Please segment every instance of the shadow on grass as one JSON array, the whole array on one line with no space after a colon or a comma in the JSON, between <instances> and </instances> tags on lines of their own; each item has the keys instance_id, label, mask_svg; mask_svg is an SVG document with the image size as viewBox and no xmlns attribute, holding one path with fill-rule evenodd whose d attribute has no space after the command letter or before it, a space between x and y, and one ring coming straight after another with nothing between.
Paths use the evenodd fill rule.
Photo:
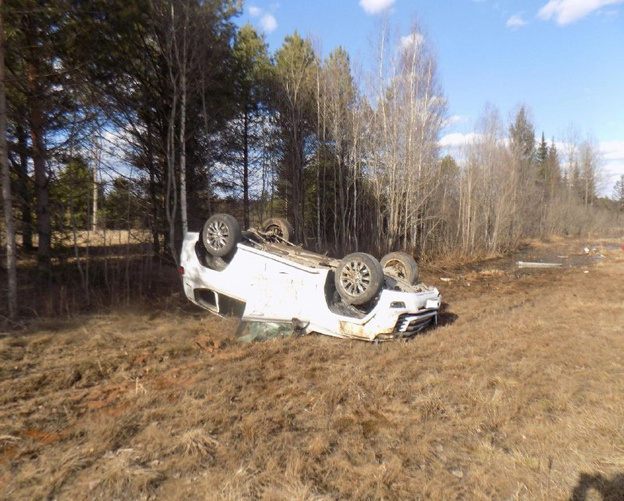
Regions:
<instances>
[{"instance_id":1,"label":"shadow on grass","mask_svg":"<svg viewBox=\"0 0 624 501\"><path fill-rule=\"evenodd\" d=\"M443 302L439 311L438 316L437 325L441 327L442 326L450 325L454 323L459 317L454 313L448 310L448 303Z\"/></svg>"},{"instance_id":2,"label":"shadow on grass","mask_svg":"<svg viewBox=\"0 0 624 501\"><path fill-rule=\"evenodd\" d=\"M601 496L600 501L620 501L624 500L624 474L617 474L610 479L599 473L595 474L581 473L577 484L572 492L569 501L587 501L597 499L593 493L597 493Z\"/></svg>"}]
</instances>

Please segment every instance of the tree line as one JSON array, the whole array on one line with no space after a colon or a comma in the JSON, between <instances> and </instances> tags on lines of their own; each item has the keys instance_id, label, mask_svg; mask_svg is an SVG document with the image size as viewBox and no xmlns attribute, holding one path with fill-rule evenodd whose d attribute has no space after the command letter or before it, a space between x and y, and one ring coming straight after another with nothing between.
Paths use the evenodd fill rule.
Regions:
<instances>
[{"instance_id":1,"label":"tree line","mask_svg":"<svg viewBox=\"0 0 624 501\"><path fill-rule=\"evenodd\" d=\"M537 140L529 107L521 106L507 125L493 106L486 106L471 143L458 152L445 155L439 138L449 118L433 51L416 22L404 37L386 23L379 28L374 64L357 72L348 52L339 46L324 57L312 41L293 32L273 54L262 36L251 25L236 26L243 4L234 0L5 0L0 5L2 19L3 87L6 99L3 153L6 157L5 226L8 234L17 233L23 251L36 250L39 271L49 274L54 253L52 234L100 227L149 231L153 253L177 259L179 241L186 230L198 230L211 212L232 211L246 227L275 214L289 218L299 241L314 249L338 254L363 249L379 255L400 248L426 259L441 254L466 255L505 252L524 238L577 233L616 223L617 207L598 197L600 155L596 142L571 133L560 152L553 141Z\"/></svg>"}]
</instances>

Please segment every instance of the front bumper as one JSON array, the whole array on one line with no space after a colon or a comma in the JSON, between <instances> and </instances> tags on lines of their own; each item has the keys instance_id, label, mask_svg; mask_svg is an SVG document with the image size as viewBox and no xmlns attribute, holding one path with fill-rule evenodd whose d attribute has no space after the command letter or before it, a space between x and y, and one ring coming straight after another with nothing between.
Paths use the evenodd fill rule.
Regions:
<instances>
[{"instance_id":1,"label":"front bumper","mask_svg":"<svg viewBox=\"0 0 624 501\"><path fill-rule=\"evenodd\" d=\"M437 318L438 310L431 310L416 314L402 314L399 318L393 332L393 336L398 338L411 336L416 334L429 326L433 326L437 325Z\"/></svg>"}]
</instances>

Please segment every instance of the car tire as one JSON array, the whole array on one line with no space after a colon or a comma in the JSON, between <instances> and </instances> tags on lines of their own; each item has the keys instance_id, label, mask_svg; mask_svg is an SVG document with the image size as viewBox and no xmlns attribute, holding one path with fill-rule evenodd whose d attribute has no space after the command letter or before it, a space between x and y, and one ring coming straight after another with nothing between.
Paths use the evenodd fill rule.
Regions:
<instances>
[{"instance_id":1,"label":"car tire","mask_svg":"<svg viewBox=\"0 0 624 501\"><path fill-rule=\"evenodd\" d=\"M283 239L291 243L294 239L294 230L292 225L284 218L270 218L262 223L261 228L263 232L268 234L269 241L274 235L280 238L275 240Z\"/></svg>"},{"instance_id":2,"label":"car tire","mask_svg":"<svg viewBox=\"0 0 624 501\"><path fill-rule=\"evenodd\" d=\"M417 282L419 278L419 272L417 263L411 255L403 252L392 252L381 258L381 263L384 273L396 278L400 278L407 281L408 283L413 284Z\"/></svg>"},{"instance_id":3,"label":"car tire","mask_svg":"<svg viewBox=\"0 0 624 501\"><path fill-rule=\"evenodd\" d=\"M352 253L343 258L339 263L336 269L334 282L336 289L343 300L352 305L361 305L367 303L377 296L382 287L384 279L383 269L378 260L369 254L363 253Z\"/></svg>"},{"instance_id":4,"label":"car tire","mask_svg":"<svg viewBox=\"0 0 624 501\"><path fill-rule=\"evenodd\" d=\"M241 231L237 221L234 217L228 214L215 214L208 219L203 227L202 236L204 247L212 256L223 257L228 255L235 249L237 244L241 241Z\"/></svg>"}]
</instances>

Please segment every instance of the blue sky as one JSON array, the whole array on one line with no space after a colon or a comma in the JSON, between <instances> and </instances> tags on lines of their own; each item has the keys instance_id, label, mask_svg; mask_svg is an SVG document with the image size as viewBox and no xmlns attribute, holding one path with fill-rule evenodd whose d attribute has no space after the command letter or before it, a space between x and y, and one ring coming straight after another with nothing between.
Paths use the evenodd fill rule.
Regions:
<instances>
[{"instance_id":1,"label":"blue sky","mask_svg":"<svg viewBox=\"0 0 624 501\"><path fill-rule=\"evenodd\" d=\"M611 195L614 183L624 172L624 0L279 0L245 0L243 15L237 20L241 24L249 22L265 35L272 52L278 49L286 36L296 31L313 39L324 56L340 45L366 69L369 65L377 27L383 14L407 36L411 23L415 18L437 55L440 81L447 99L450 124L442 133L444 144L458 144L471 132L486 103L494 104L506 120L523 103L531 109L537 137L544 131L547 140L564 141L574 127L585 137L590 136L599 142L603 157L604 186L601 193Z\"/></svg>"}]
</instances>

